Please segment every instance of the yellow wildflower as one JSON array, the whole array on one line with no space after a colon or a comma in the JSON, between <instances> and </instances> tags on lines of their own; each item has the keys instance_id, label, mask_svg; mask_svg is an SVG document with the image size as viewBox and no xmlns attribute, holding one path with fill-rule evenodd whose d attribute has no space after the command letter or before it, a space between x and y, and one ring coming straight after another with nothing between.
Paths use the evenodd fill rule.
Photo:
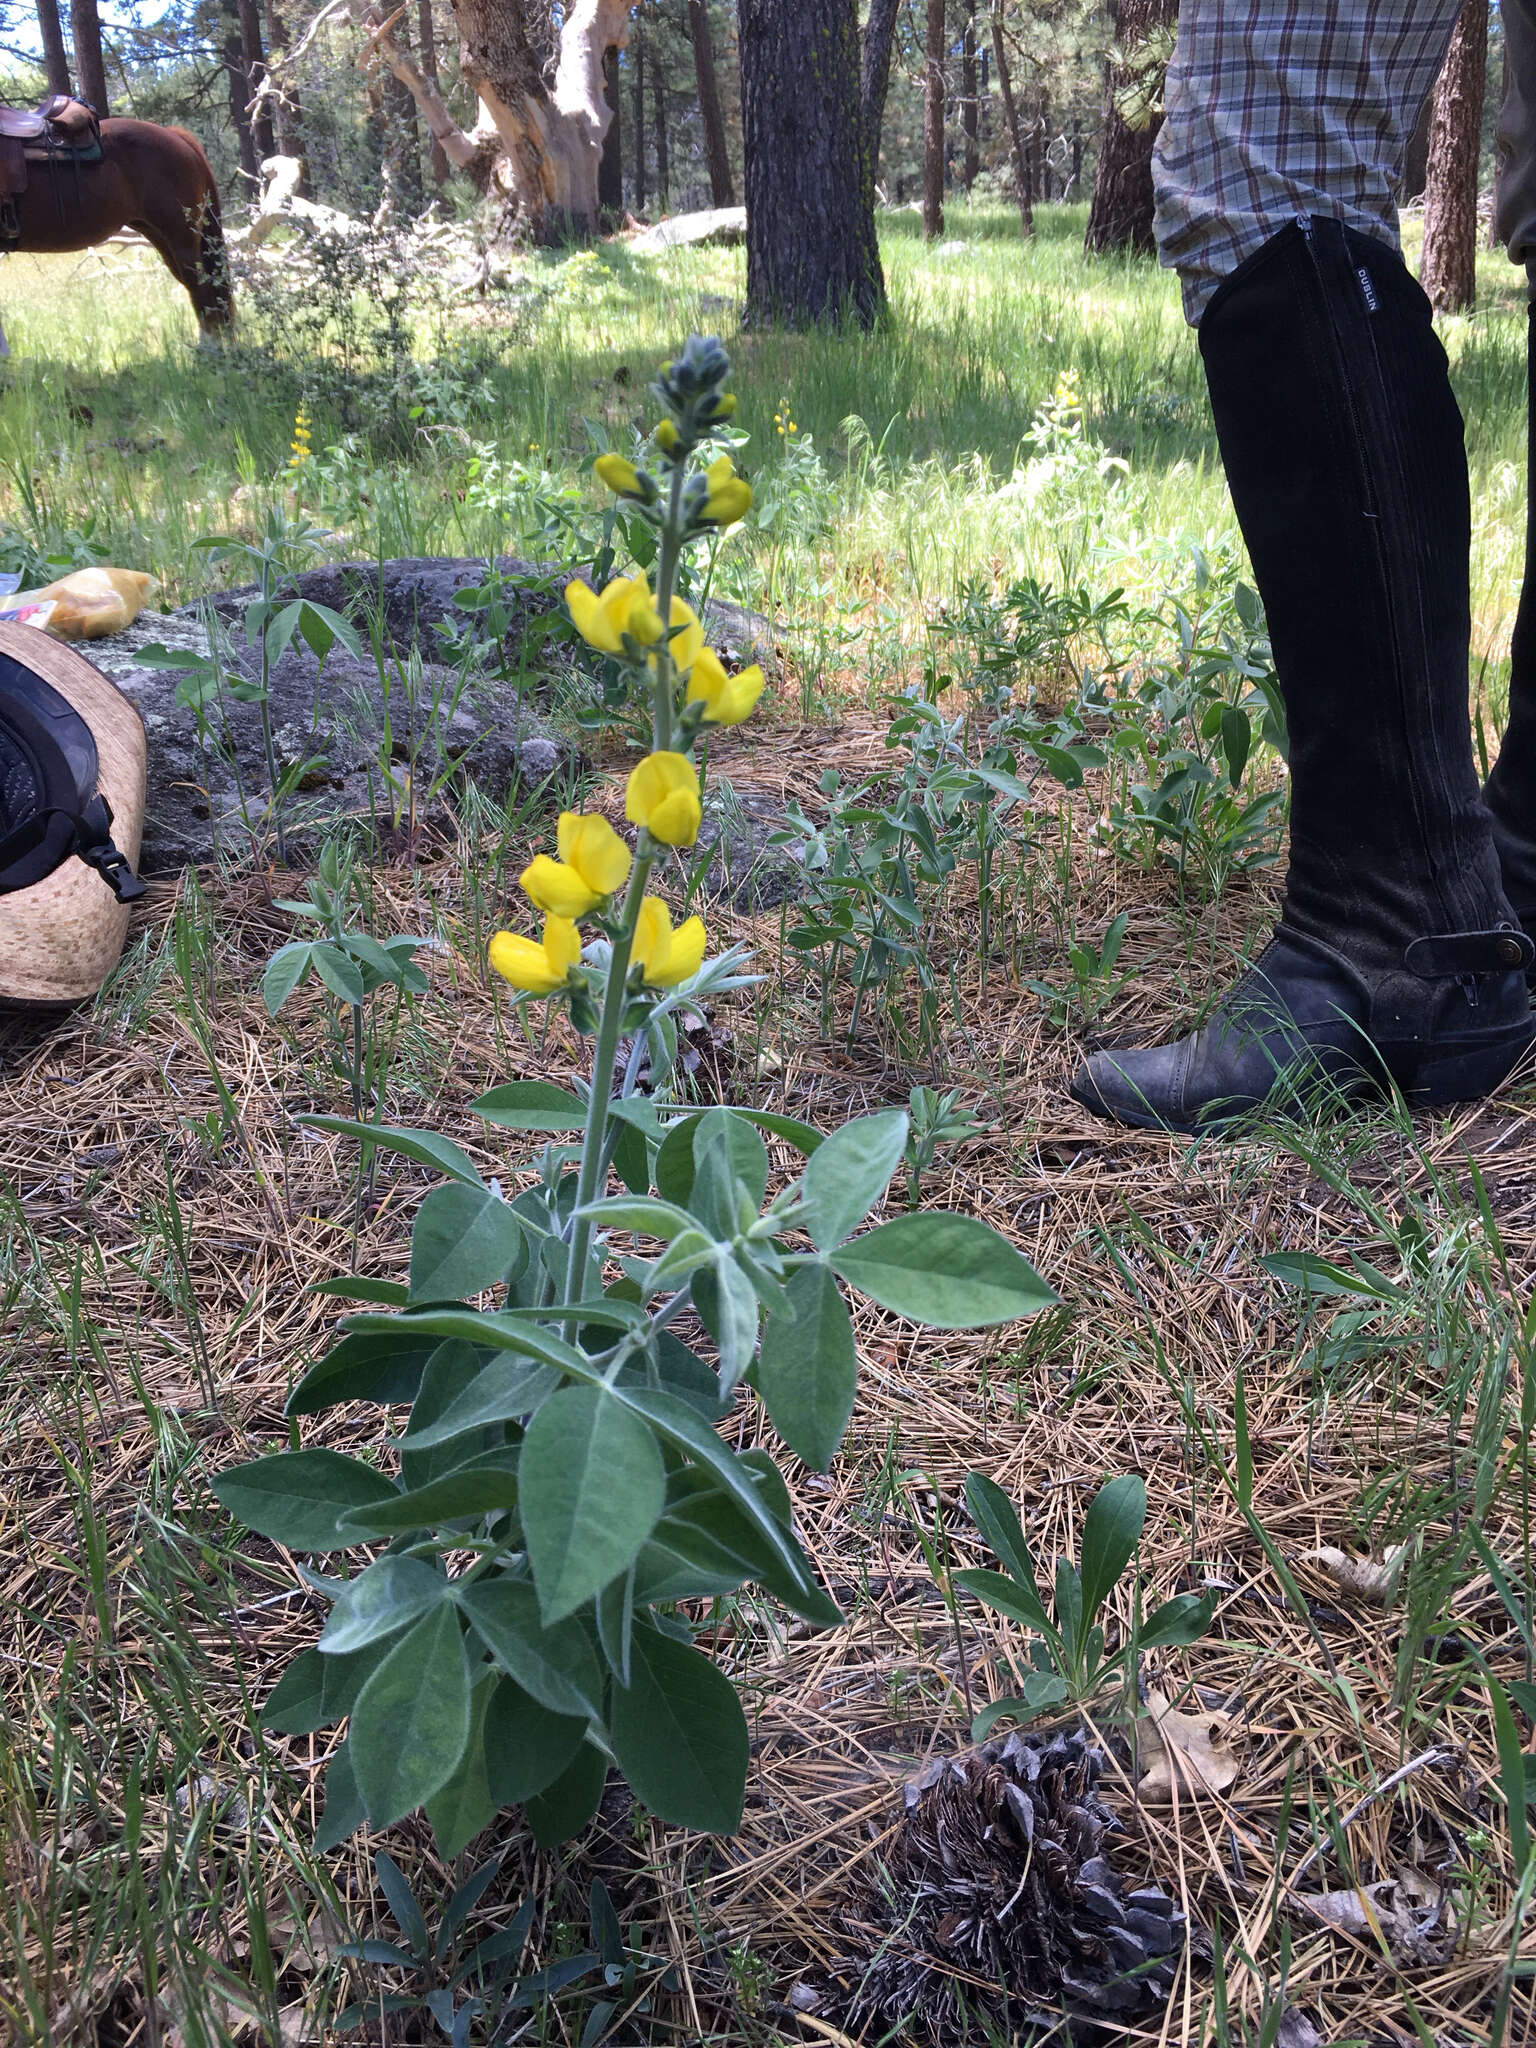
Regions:
<instances>
[{"instance_id":1,"label":"yellow wildflower","mask_svg":"<svg viewBox=\"0 0 1536 2048\"><path fill-rule=\"evenodd\" d=\"M659 898L647 895L641 903L631 959L640 966L644 981L660 987L672 987L694 976L702 963L706 939L705 926L696 914L674 930L666 904Z\"/></svg>"},{"instance_id":2,"label":"yellow wildflower","mask_svg":"<svg viewBox=\"0 0 1536 2048\"><path fill-rule=\"evenodd\" d=\"M687 702L703 704L705 723L721 725L734 725L743 721L754 708L765 686L765 680L761 667L756 663L734 675L728 675L717 654L706 646L701 649L691 668L687 690Z\"/></svg>"},{"instance_id":3,"label":"yellow wildflower","mask_svg":"<svg viewBox=\"0 0 1536 2048\"><path fill-rule=\"evenodd\" d=\"M573 920L552 914L545 919L541 944L507 931L498 931L491 939L488 950L489 965L517 988L535 994L550 994L564 985L570 970L580 959L581 939Z\"/></svg>"},{"instance_id":4,"label":"yellow wildflower","mask_svg":"<svg viewBox=\"0 0 1536 2048\"><path fill-rule=\"evenodd\" d=\"M669 846L691 846L696 840L703 817L695 767L684 755L673 751L656 751L643 758L630 773L626 788L626 816L630 822L647 829L655 839Z\"/></svg>"},{"instance_id":5,"label":"yellow wildflower","mask_svg":"<svg viewBox=\"0 0 1536 2048\"><path fill-rule=\"evenodd\" d=\"M618 495L639 497L644 495L637 468L633 463L614 453L606 453L596 458L593 465L596 474L605 485Z\"/></svg>"},{"instance_id":6,"label":"yellow wildflower","mask_svg":"<svg viewBox=\"0 0 1536 2048\"><path fill-rule=\"evenodd\" d=\"M579 578L567 585L565 596L568 609L581 637L601 652L620 654L626 633L646 646L655 642L663 632L662 619L652 604L650 590L643 572L632 578L612 578L600 595Z\"/></svg>"},{"instance_id":7,"label":"yellow wildflower","mask_svg":"<svg viewBox=\"0 0 1536 2048\"><path fill-rule=\"evenodd\" d=\"M673 452L677 447L680 437L674 422L664 417L658 424L652 437L657 446L667 453Z\"/></svg>"},{"instance_id":8,"label":"yellow wildflower","mask_svg":"<svg viewBox=\"0 0 1536 2048\"><path fill-rule=\"evenodd\" d=\"M705 473L708 491L704 506L705 516L724 527L741 519L753 502L751 489L736 473L730 456L722 455L709 465Z\"/></svg>"},{"instance_id":9,"label":"yellow wildflower","mask_svg":"<svg viewBox=\"0 0 1536 2048\"><path fill-rule=\"evenodd\" d=\"M562 812L557 829L559 861L542 854L535 856L519 877L521 887L539 909L569 919L581 917L623 885L631 867L630 849L603 817Z\"/></svg>"},{"instance_id":10,"label":"yellow wildflower","mask_svg":"<svg viewBox=\"0 0 1536 2048\"><path fill-rule=\"evenodd\" d=\"M669 649L678 672L685 675L689 672L704 646L703 630L697 615L681 597L674 596L671 603Z\"/></svg>"}]
</instances>

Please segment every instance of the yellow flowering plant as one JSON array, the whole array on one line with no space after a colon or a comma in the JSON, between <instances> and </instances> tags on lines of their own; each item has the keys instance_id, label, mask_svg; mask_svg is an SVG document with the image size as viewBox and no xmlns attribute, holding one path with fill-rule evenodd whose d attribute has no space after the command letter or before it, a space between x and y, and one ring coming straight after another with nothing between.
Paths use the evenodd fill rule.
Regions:
<instances>
[{"instance_id":1,"label":"yellow flowering plant","mask_svg":"<svg viewBox=\"0 0 1536 2048\"><path fill-rule=\"evenodd\" d=\"M861 1116L831 1134L759 1108L691 1107L670 1094L677 1008L744 985L739 949L708 959L704 921L674 916L656 880L669 849L692 846L702 826L695 748L705 724L739 723L760 701L761 672L729 675L675 589L681 550L741 516L750 487L710 455L713 430L734 411L721 344L695 338L656 380L655 470L604 460L601 475L655 527L654 571L570 586L567 603L582 637L627 668L649 706L650 744L624 785L559 818L552 848L533 849L519 881L541 928L496 934L489 964L528 1001L559 1002L594 1043L586 1081L515 1080L472 1105L496 1129L543 1136L531 1180L509 1199L469 1153L436 1132L309 1117L440 1174L415 1211L407 1279L326 1283L362 1304L289 1395L290 1447L219 1475L217 1496L250 1529L296 1552L356 1554L346 1575L305 1577L331 1608L317 1644L301 1652L263 1708L270 1730L300 1736L346 1718L327 1767L320 1847L423 1806L443 1857L455 1856L508 1804L520 1805L536 1840L552 1845L591 1818L612 1764L662 1820L722 1832L739 1825L748 1767L748 1726L733 1683L694 1642L691 1614L749 1582L817 1629L842 1621L795 1532L786 1482L765 1450L733 1450L717 1428L748 1384L795 1455L825 1470L853 1411L857 1357L845 1287L918 1324L959 1329L1013 1321L1056 1299L1017 1250L976 1218L930 1212L868 1223L904 1158L906 1111ZM410 1409L372 1460L299 1442L305 1419L357 1399ZM769 1137L798 1159L770 1196Z\"/></svg>"}]
</instances>

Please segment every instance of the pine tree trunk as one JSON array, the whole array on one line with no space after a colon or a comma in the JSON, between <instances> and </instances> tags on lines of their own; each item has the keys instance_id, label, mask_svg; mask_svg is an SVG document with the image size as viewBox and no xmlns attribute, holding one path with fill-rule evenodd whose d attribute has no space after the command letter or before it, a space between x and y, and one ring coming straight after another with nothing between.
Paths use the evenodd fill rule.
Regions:
<instances>
[{"instance_id":1,"label":"pine tree trunk","mask_svg":"<svg viewBox=\"0 0 1536 2048\"><path fill-rule=\"evenodd\" d=\"M1423 199L1427 180L1430 131L1434 107L1434 94L1432 90L1426 99L1418 120L1406 146L1400 201L1405 204Z\"/></svg>"},{"instance_id":2,"label":"pine tree trunk","mask_svg":"<svg viewBox=\"0 0 1536 2048\"><path fill-rule=\"evenodd\" d=\"M746 326L805 325L851 316L868 327L884 312L885 294L873 212L873 172L860 111L860 60L856 0L740 0L739 25L748 238Z\"/></svg>"},{"instance_id":3,"label":"pine tree trunk","mask_svg":"<svg viewBox=\"0 0 1536 2048\"><path fill-rule=\"evenodd\" d=\"M633 73L632 94L632 124L634 135L633 184L635 212L644 214L647 197L647 169L645 143L645 67L646 46L637 17L632 48Z\"/></svg>"},{"instance_id":4,"label":"pine tree trunk","mask_svg":"<svg viewBox=\"0 0 1536 2048\"><path fill-rule=\"evenodd\" d=\"M872 0L864 36L861 65L860 113L872 179L878 175L884 109L887 96L894 31L900 0Z\"/></svg>"},{"instance_id":5,"label":"pine tree trunk","mask_svg":"<svg viewBox=\"0 0 1536 2048\"><path fill-rule=\"evenodd\" d=\"M441 91L437 60L435 28L431 0L418 0L418 32L421 67L424 76L436 91ZM435 134L431 137L430 156L430 171L434 183L442 187L450 176L450 162L440 140Z\"/></svg>"},{"instance_id":6,"label":"pine tree trunk","mask_svg":"<svg viewBox=\"0 0 1536 2048\"><path fill-rule=\"evenodd\" d=\"M96 0L70 0L71 29L80 96L103 118L109 113L109 107L100 24Z\"/></svg>"},{"instance_id":7,"label":"pine tree trunk","mask_svg":"<svg viewBox=\"0 0 1536 2048\"><path fill-rule=\"evenodd\" d=\"M266 62L258 0L237 0L237 6L245 72L248 82L248 104L259 106L251 116L251 130L257 155L262 161L276 154L277 150L268 101L263 99L257 104L257 95L266 75Z\"/></svg>"},{"instance_id":8,"label":"pine tree trunk","mask_svg":"<svg viewBox=\"0 0 1536 2048\"><path fill-rule=\"evenodd\" d=\"M961 113L964 142L963 176L966 193L971 192L980 169L978 80L976 22L976 0L964 0L966 10L962 44Z\"/></svg>"},{"instance_id":9,"label":"pine tree trunk","mask_svg":"<svg viewBox=\"0 0 1536 2048\"><path fill-rule=\"evenodd\" d=\"M689 29L693 48L701 117L713 204L718 208L733 207L735 200L708 18L707 0L688 0Z\"/></svg>"},{"instance_id":10,"label":"pine tree trunk","mask_svg":"<svg viewBox=\"0 0 1536 2048\"><path fill-rule=\"evenodd\" d=\"M1024 236L1033 236L1033 186L1028 142L1022 128L1020 115L1013 88L1004 30L1004 0L993 0L991 28L993 54L1013 158L1022 229Z\"/></svg>"},{"instance_id":11,"label":"pine tree trunk","mask_svg":"<svg viewBox=\"0 0 1536 2048\"><path fill-rule=\"evenodd\" d=\"M1440 312L1469 311L1475 300L1478 178L1488 34L1488 0L1466 0L1455 28L1435 92L1429 147L1421 283L1433 306Z\"/></svg>"},{"instance_id":12,"label":"pine tree trunk","mask_svg":"<svg viewBox=\"0 0 1536 2048\"><path fill-rule=\"evenodd\" d=\"M621 224L624 211L623 186L622 131L618 57L618 49L612 47L605 53L604 72L604 97L610 113L610 122L604 140L598 175L599 204L604 224L615 227Z\"/></svg>"},{"instance_id":13,"label":"pine tree trunk","mask_svg":"<svg viewBox=\"0 0 1536 2048\"><path fill-rule=\"evenodd\" d=\"M37 0L37 14L46 75L50 93L68 96L73 90L57 4L57 0Z\"/></svg>"},{"instance_id":14,"label":"pine tree trunk","mask_svg":"<svg viewBox=\"0 0 1536 2048\"><path fill-rule=\"evenodd\" d=\"M945 162L945 78L944 73L946 0L927 0L924 84L923 229L926 238L935 239L944 232L943 205Z\"/></svg>"},{"instance_id":15,"label":"pine tree trunk","mask_svg":"<svg viewBox=\"0 0 1536 2048\"><path fill-rule=\"evenodd\" d=\"M390 172L390 182L396 207L406 218L413 219L421 214L425 201L422 177L420 133L415 100L407 84L392 70L384 78L383 103L384 156ZM410 57L406 18L397 23L395 34L401 54Z\"/></svg>"},{"instance_id":16,"label":"pine tree trunk","mask_svg":"<svg viewBox=\"0 0 1536 2048\"><path fill-rule=\"evenodd\" d=\"M1160 117L1155 116L1144 130L1131 130L1116 112L1114 94L1129 81L1119 66L1107 65L1104 117L1084 248L1088 253L1150 252L1154 246L1151 159ZM1122 49L1133 49L1151 30L1169 25L1177 19L1177 0L1119 0L1115 36Z\"/></svg>"},{"instance_id":17,"label":"pine tree trunk","mask_svg":"<svg viewBox=\"0 0 1536 2048\"><path fill-rule=\"evenodd\" d=\"M231 122L235 131L241 170L248 182L250 196L259 196L261 191L260 161L254 143L248 109L250 93L238 18L232 11L225 13L222 39L223 64L228 83Z\"/></svg>"},{"instance_id":18,"label":"pine tree trunk","mask_svg":"<svg viewBox=\"0 0 1536 2048\"><path fill-rule=\"evenodd\" d=\"M662 67L659 61L652 61L652 87L654 130L654 151L658 206L664 215L670 208L670 170L665 90Z\"/></svg>"},{"instance_id":19,"label":"pine tree trunk","mask_svg":"<svg viewBox=\"0 0 1536 2048\"><path fill-rule=\"evenodd\" d=\"M275 98L274 117L279 153L296 159L303 166L295 191L299 198L312 198L305 156L303 109L299 88L295 80L290 76L283 80L282 88ZM285 19L276 0L266 0L265 12L268 44L269 70L276 70L288 44L288 33Z\"/></svg>"}]
</instances>

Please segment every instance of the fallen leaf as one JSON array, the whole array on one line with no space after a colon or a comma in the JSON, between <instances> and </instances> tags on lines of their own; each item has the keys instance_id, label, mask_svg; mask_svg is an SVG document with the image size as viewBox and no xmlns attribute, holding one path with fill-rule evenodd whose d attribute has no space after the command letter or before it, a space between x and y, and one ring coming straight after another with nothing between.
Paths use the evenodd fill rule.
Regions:
<instances>
[{"instance_id":1,"label":"fallen leaf","mask_svg":"<svg viewBox=\"0 0 1536 2048\"><path fill-rule=\"evenodd\" d=\"M1223 1740L1231 1717L1213 1710L1194 1717L1174 1710L1163 1692L1150 1688L1146 1696L1146 1717L1138 1723L1138 1755L1145 1768L1137 1787L1141 1797L1150 1800L1170 1800L1175 1796L1212 1796L1228 1788L1239 1775L1239 1763Z\"/></svg>"},{"instance_id":2,"label":"fallen leaf","mask_svg":"<svg viewBox=\"0 0 1536 2048\"><path fill-rule=\"evenodd\" d=\"M1444 1926L1444 1894L1440 1886L1411 1866L1392 1878L1357 1887L1291 1895L1294 1901L1318 1919L1344 1933L1382 1945L1399 1961L1418 1962L1430 1960L1456 1932Z\"/></svg>"},{"instance_id":3,"label":"fallen leaf","mask_svg":"<svg viewBox=\"0 0 1536 2048\"><path fill-rule=\"evenodd\" d=\"M1299 2007L1287 2006L1281 2018L1275 2039L1275 2048L1324 2048L1323 2039L1310 2017Z\"/></svg>"},{"instance_id":4,"label":"fallen leaf","mask_svg":"<svg viewBox=\"0 0 1536 2048\"><path fill-rule=\"evenodd\" d=\"M1340 1589L1377 1606L1390 1606L1395 1598L1403 1564L1409 1545L1399 1544L1389 1547L1381 1561L1352 1557L1335 1547L1325 1546L1302 1554L1304 1559L1316 1560L1324 1566Z\"/></svg>"}]
</instances>

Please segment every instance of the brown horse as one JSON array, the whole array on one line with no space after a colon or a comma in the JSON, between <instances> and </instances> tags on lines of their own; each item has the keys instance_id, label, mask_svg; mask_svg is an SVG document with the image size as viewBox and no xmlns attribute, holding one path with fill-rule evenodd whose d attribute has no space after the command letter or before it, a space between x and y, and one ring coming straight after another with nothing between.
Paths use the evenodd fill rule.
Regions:
<instances>
[{"instance_id":1,"label":"brown horse","mask_svg":"<svg viewBox=\"0 0 1536 2048\"><path fill-rule=\"evenodd\" d=\"M107 118L100 122L101 158L96 162L29 162L27 190L14 200L20 235L8 245L29 253L73 251L96 245L127 227L143 235L190 296L204 336L229 331L234 320L217 185L202 146L188 131L132 119Z\"/></svg>"}]
</instances>

